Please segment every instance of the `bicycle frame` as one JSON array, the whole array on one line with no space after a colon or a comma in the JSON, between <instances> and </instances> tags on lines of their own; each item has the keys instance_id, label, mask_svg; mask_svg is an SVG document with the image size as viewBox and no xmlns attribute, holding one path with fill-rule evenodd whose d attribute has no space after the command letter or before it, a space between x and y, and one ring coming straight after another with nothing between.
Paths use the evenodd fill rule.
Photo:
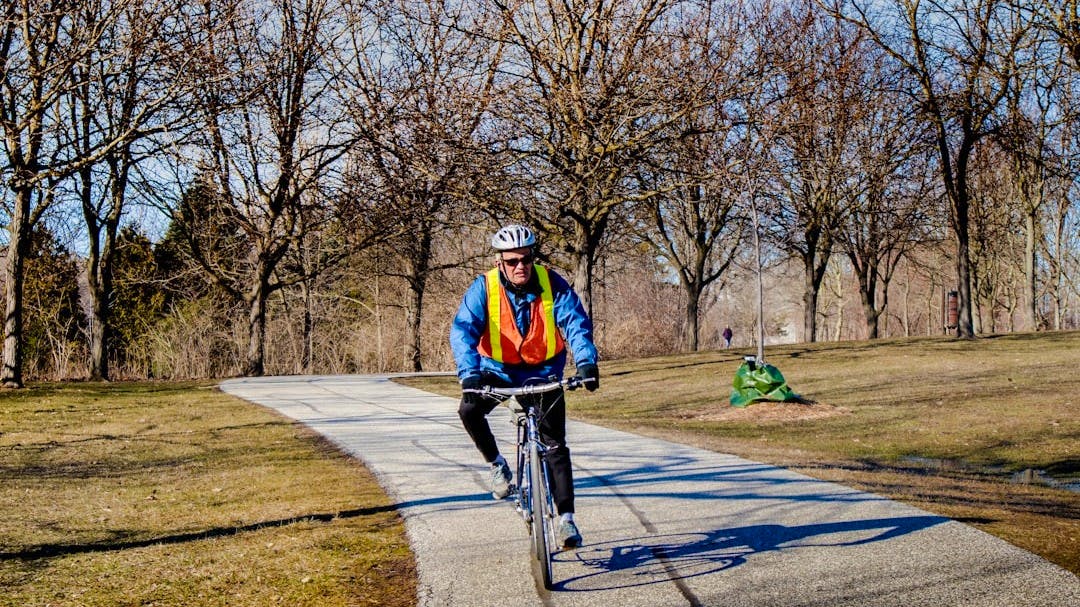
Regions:
<instances>
[{"instance_id":1,"label":"bicycle frame","mask_svg":"<svg viewBox=\"0 0 1080 607\"><path fill-rule=\"evenodd\" d=\"M539 438L539 414L537 406L528 406L516 419L518 436L517 445L517 475L519 487L515 495L515 507L522 516L531 536L533 554L540 569L541 580L545 588L551 588L553 577L550 546L555 545L554 530L554 508L545 456L548 449Z\"/></svg>"},{"instance_id":2,"label":"bicycle frame","mask_svg":"<svg viewBox=\"0 0 1080 607\"><path fill-rule=\"evenodd\" d=\"M532 538L532 550L540 570L542 585L549 590L552 586L552 553L550 546L556 545L554 518L555 514L554 501L550 488L550 479L545 456L549 448L540 439L539 425L544 412L537 410L540 404L526 406L518 400L519 396L536 395L564 388L573 390L583 385L583 380L577 376L558 381L528 385L518 388L497 388L488 386L470 391L505 399L512 413L517 430L517 451L516 455L518 487L515 493L515 507L522 516Z\"/></svg>"},{"instance_id":3,"label":"bicycle frame","mask_svg":"<svg viewBox=\"0 0 1080 607\"><path fill-rule=\"evenodd\" d=\"M515 418L511 421L517 426L517 462L516 473L519 480L524 483L528 482L530 469L529 454L534 444L542 461L543 473L543 478L546 484L551 485L548 481L547 466L545 457L549 449L539 438L539 417L534 406L527 410L523 407L519 409L510 409ZM531 509L526 498L522 498L521 489L528 490L528 485L523 485L519 490L515 500L518 511L522 513L527 523L531 522Z\"/></svg>"}]
</instances>

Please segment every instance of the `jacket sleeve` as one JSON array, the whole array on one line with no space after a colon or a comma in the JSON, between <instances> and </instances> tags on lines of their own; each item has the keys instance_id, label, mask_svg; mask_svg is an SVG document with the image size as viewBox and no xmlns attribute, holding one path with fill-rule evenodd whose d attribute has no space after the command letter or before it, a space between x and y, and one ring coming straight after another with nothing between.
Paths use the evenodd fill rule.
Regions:
<instances>
[{"instance_id":1,"label":"jacket sleeve","mask_svg":"<svg viewBox=\"0 0 1080 607\"><path fill-rule=\"evenodd\" d=\"M555 320L572 352L575 365L596 364L598 360L598 354L594 343L592 322L584 308L580 298L570 285L559 275L553 272L549 272L551 276L554 305Z\"/></svg>"},{"instance_id":2,"label":"jacket sleeve","mask_svg":"<svg viewBox=\"0 0 1080 607\"><path fill-rule=\"evenodd\" d=\"M450 335L450 344L457 368L459 380L471 376L481 374L481 357L477 350L481 337L486 329L486 286L484 277L480 276L470 286L465 293L451 326Z\"/></svg>"}]
</instances>

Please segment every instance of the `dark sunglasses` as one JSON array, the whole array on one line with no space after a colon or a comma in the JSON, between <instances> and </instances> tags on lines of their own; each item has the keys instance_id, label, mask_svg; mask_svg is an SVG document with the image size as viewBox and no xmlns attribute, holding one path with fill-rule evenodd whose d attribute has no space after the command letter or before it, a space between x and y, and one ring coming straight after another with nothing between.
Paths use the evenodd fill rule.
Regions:
<instances>
[{"instance_id":1,"label":"dark sunglasses","mask_svg":"<svg viewBox=\"0 0 1080 607\"><path fill-rule=\"evenodd\" d=\"M527 265L531 265L534 261L534 257L532 254L517 258L502 258L501 261L505 264L510 267L515 267L521 263L523 263Z\"/></svg>"}]
</instances>

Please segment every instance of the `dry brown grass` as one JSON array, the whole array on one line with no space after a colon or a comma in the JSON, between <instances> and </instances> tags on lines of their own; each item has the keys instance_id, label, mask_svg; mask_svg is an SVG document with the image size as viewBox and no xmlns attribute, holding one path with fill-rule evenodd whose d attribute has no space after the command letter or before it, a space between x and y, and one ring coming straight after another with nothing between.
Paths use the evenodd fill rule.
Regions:
<instances>
[{"instance_id":1,"label":"dry brown grass","mask_svg":"<svg viewBox=\"0 0 1080 607\"><path fill-rule=\"evenodd\" d=\"M371 474L307 430L267 410L243 402L202 384L58 384L0 393L0 587L0 605L24 606L65 605L413 605L415 592L414 567L401 520Z\"/></svg>"},{"instance_id":2,"label":"dry brown grass","mask_svg":"<svg viewBox=\"0 0 1080 607\"><path fill-rule=\"evenodd\" d=\"M1080 494L1047 483L1080 483L1080 332L1003 335L966 341L940 338L793 345L767 349L767 360L781 370L792 388L811 403L758 403L744 409L729 407L731 382L745 352L735 349L601 363L602 390L570 396L569 411L578 419L687 443L791 468L807 474L881 494L972 524L1080 574ZM449 395L458 393L453 379L409 379L410 384Z\"/></svg>"},{"instance_id":3,"label":"dry brown grass","mask_svg":"<svg viewBox=\"0 0 1080 607\"><path fill-rule=\"evenodd\" d=\"M0 394L0 605L413 605L416 573L400 519L370 473L307 430L264 409L241 402L204 384L53 384ZM1013 482L1023 470L1039 470L1060 483L1080 479L1080 332L1006 336L970 341L919 339L871 343L819 344L770 349L767 357L810 404L760 404L737 410L726 405L731 380L743 352L725 351L603 363L603 389L571 396L570 407L578 418L741 455L882 494L967 522L1080 573L1080 494L1036 483ZM458 393L451 378L416 378L408 382L443 394Z\"/></svg>"}]
</instances>

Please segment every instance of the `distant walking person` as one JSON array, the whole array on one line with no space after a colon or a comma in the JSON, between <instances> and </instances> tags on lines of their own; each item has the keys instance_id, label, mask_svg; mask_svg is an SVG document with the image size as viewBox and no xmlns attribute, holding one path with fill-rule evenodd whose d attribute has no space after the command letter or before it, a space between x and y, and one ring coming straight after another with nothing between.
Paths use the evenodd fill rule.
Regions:
<instances>
[{"instance_id":1,"label":"distant walking person","mask_svg":"<svg viewBox=\"0 0 1080 607\"><path fill-rule=\"evenodd\" d=\"M592 324L578 296L563 277L535 262L536 238L530 229L520 225L509 225L498 231L491 240L495 253L495 267L477 278L465 293L451 328L450 339L463 394L458 412L463 424L481 454L491 467L493 497L500 500L509 494L511 478L509 465L497 446L486 417L501 401L470 391L485 385L500 387L520 387L531 381L562 377L568 350L572 352L577 371L588 390L593 391L599 386L596 348L593 341ZM582 540L574 521L574 493L570 453L566 445L565 408L564 394L560 389L540 424L541 440L550 448L546 456L556 509L561 516L557 532L559 544L567 548L579 547Z\"/></svg>"},{"instance_id":2,"label":"distant walking person","mask_svg":"<svg viewBox=\"0 0 1080 607\"><path fill-rule=\"evenodd\" d=\"M733 332L729 325L723 330L722 335L725 341L725 348L730 348L731 344L731 340L733 336Z\"/></svg>"}]
</instances>

